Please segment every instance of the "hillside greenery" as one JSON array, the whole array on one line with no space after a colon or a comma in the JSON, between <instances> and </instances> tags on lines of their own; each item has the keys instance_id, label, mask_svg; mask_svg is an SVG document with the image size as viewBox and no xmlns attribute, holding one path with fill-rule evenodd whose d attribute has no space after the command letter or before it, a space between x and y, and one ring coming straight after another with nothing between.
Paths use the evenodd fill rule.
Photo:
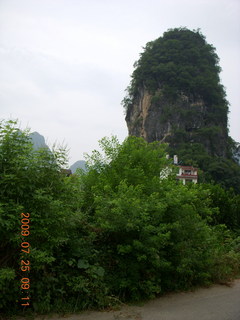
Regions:
<instances>
[{"instance_id":1,"label":"hillside greenery","mask_svg":"<svg viewBox=\"0 0 240 320\"><path fill-rule=\"evenodd\" d=\"M176 183L174 168L167 179L159 179L160 171L171 165L166 158L166 146L155 142L149 144L140 138L129 137L121 145L115 137L102 139L99 144L103 152L95 151L87 159L88 171L79 170L77 174L66 177L62 169L66 164L66 151L60 148L50 152L45 149L33 150L28 131L20 131L16 122L10 121L2 121L0 127L0 305L1 312L5 316L15 313L26 315L28 311L19 305L24 294L20 289L20 278L29 277L31 286L29 292L31 300L29 310L39 313L56 312L73 312L90 308L103 308L115 305L119 301L137 301L175 290L183 290L220 281L227 281L233 278L239 273L240 254L240 240L238 236L240 227L239 206L239 197L233 191L225 193L221 186L200 184L184 186ZM24 254L24 259L30 261L31 272L20 271L21 242L27 239L30 244L30 254ZM30 214L30 236L22 237L20 227L22 211Z\"/></svg>"},{"instance_id":2,"label":"hillside greenery","mask_svg":"<svg viewBox=\"0 0 240 320\"><path fill-rule=\"evenodd\" d=\"M220 82L219 74L221 70L218 57L213 46L207 43L205 38L199 30L189 30L184 28L171 29L164 33L162 37L147 43L139 59L134 65L134 70L131 83L127 90L128 95L124 102L126 110L136 97L140 88L145 87L149 92L153 94L160 88L170 97L174 100L178 94L183 93L187 96L195 99L201 97L208 106L220 105L222 109L221 118L227 123L226 117L228 109L228 104L225 98L225 91L223 86Z\"/></svg>"},{"instance_id":3,"label":"hillside greenery","mask_svg":"<svg viewBox=\"0 0 240 320\"><path fill-rule=\"evenodd\" d=\"M182 141L174 147L168 146L168 151L171 156L177 154L182 164L187 165L192 165L201 169L200 172L200 182L211 183L216 183L220 185L227 191L233 188L236 193L240 195L240 167L231 157L227 158L213 156L208 154L204 147L201 143L193 143L189 144ZM178 138L178 135L175 136Z\"/></svg>"},{"instance_id":4,"label":"hillside greenery","mask_svg":"<svg viewBox=\"0 0 240 320\"><path fill-rule=\"evenodd\" d=\"M134 103L138 104L140 92L145 88L152 96L152 105L158 105L161 110L159 128L169 120L172 125L168 151L171 156L177 154L184 165L194 165L200 168L203 172L204 181L209 182L215 181L227 189L233 187L237 193L240 193L240 166L233 161L234 142L228 135L228 104L225 91L219 76L221 70L215 48L207 42L200 30L190 30L186 28L174 28L164 33L162 37L147 43L138 61L135 62L131 82L127 90L127 94L123 101L123 105L127 114L132 110ZM194 121L198 121L194 104L201 101L205 109L201 123L197 128L193 126ZM190 110L179 106L179 101L184 97L193 104ZM179 114L181 124L177 123L173 118L174 114Z\"/></svg>"}]
</instances>

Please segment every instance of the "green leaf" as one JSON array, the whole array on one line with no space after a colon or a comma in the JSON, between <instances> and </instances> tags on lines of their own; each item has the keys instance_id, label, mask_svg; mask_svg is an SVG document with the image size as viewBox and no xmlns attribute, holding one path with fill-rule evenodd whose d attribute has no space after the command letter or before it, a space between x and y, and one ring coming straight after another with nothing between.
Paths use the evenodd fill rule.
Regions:
<instances>
[{"instance_id":1,"label":"green leaf","mask_svg":"<svg viewBox=\"0 0 240 320\"><path fill-rule=\"evenodd\" d=\"M77 266L78 266L79 269L88 269L90 267L89 263L85 260L83 260L79 259L78 262Z\"/></svg>"}]
</instances>

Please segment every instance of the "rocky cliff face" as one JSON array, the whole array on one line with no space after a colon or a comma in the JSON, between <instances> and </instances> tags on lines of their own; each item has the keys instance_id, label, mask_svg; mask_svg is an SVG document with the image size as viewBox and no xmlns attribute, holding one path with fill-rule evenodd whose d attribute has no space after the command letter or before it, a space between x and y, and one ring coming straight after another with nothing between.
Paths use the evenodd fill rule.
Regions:
<instances>
[{"instance_id":1,"label":"rocky cliff face","mask_svg":"<svg viewBox=\"0 0 240 320\"><path fill-rule=\"evenodd\" d=\"M202 98L197 99L182 93L177 95L175 99L170 98L159 89L154 95L149 93L146 89L141 89L135 99L133 104L127 109L126 119L129 135L139 136L144 138L147 142L158 141L162 143L169 143L171 147L176 147L182 143L189 143L189 145L196 143L202 144L210 155L217 156L226 157L227 153L227 145L228 135L226 123L219 121L218 116L209 118L209 108Z\"/></svg>"}]
</instances>

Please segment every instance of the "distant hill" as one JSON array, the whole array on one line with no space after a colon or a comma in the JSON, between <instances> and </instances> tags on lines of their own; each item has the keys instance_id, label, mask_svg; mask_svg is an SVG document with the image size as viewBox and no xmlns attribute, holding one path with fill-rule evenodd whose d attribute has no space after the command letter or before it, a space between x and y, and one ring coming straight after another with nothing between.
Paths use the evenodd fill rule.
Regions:
<instances>
[{"instance_id":1,"label":"distant hill","mask_svg":"<svg viewBox=\"0 0 240 320\"><path fill-rule=\"evenodd\" d=\"M85 172L86 170L86 162L83 160L78 160L80 161L76 161L73 165L72 164L70 168L73 174L74 173L75 173L78 168L80 168L84 170Z\"/></svg>"},{"instance_id":2,"label":"distant hill","mask_svg":"<svg viewBox=\"0 0 240 320\"><path fill-rule=\"evenodd\" d=\"M33 148L36 150L40 148L46 148L50 151L49 147L48 146L45 141L45 138L37 132L34 132L29 135L29 136L31 139L33 144Z\"/></svg>"},{"instance_id":3,"label":"distant hill","mask_svg":"<svg viewBox=\"0 0 240 320\"><path fill-rule=\"evenodd\" d=\"M45 140L44 136L43 136L37 132L34 132L29 135L31 139L33 144L33 148L36 150L40 148L47 148L50 152L50 149L46 143ZM71 164L70 170L73 172L71 173L75 173L78 168L80 168L86 171L86 162L83 160L78 160L80 161L76 161L72 166Z\"/></svg>"}]
</instances>

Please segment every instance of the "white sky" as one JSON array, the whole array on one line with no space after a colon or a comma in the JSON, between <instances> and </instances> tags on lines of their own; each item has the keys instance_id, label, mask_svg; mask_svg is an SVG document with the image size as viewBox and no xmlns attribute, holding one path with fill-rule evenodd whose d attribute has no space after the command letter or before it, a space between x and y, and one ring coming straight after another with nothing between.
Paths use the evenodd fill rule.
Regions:
<instances>
[{"instance_id":1,"label":"white sky","mask_svg":"<svg viewBox=\"0 0 240 320\"><path fill-rule=\"evenodd\" d=\"M223 70L221 74L222 83L226 87L227 97L230 104L229 127L232 138L240 142L240 110L239 106L240 96L240 0L1 0L0 2L0 119L19 119L23 129L27 126L43 135L50 145L56 141L67 144L70 149L70 164L83 158L83 152L90 153L93 149L98 148L98 140L105 136L117 135L121 142L128 134L121 101L125 95L124 91L129 84L134 62L139 59L139 54L146 43L159 37L170 28L185 26L190 29L200 28L207 41L215 47Z\"/></svg>"}]
</instances>

